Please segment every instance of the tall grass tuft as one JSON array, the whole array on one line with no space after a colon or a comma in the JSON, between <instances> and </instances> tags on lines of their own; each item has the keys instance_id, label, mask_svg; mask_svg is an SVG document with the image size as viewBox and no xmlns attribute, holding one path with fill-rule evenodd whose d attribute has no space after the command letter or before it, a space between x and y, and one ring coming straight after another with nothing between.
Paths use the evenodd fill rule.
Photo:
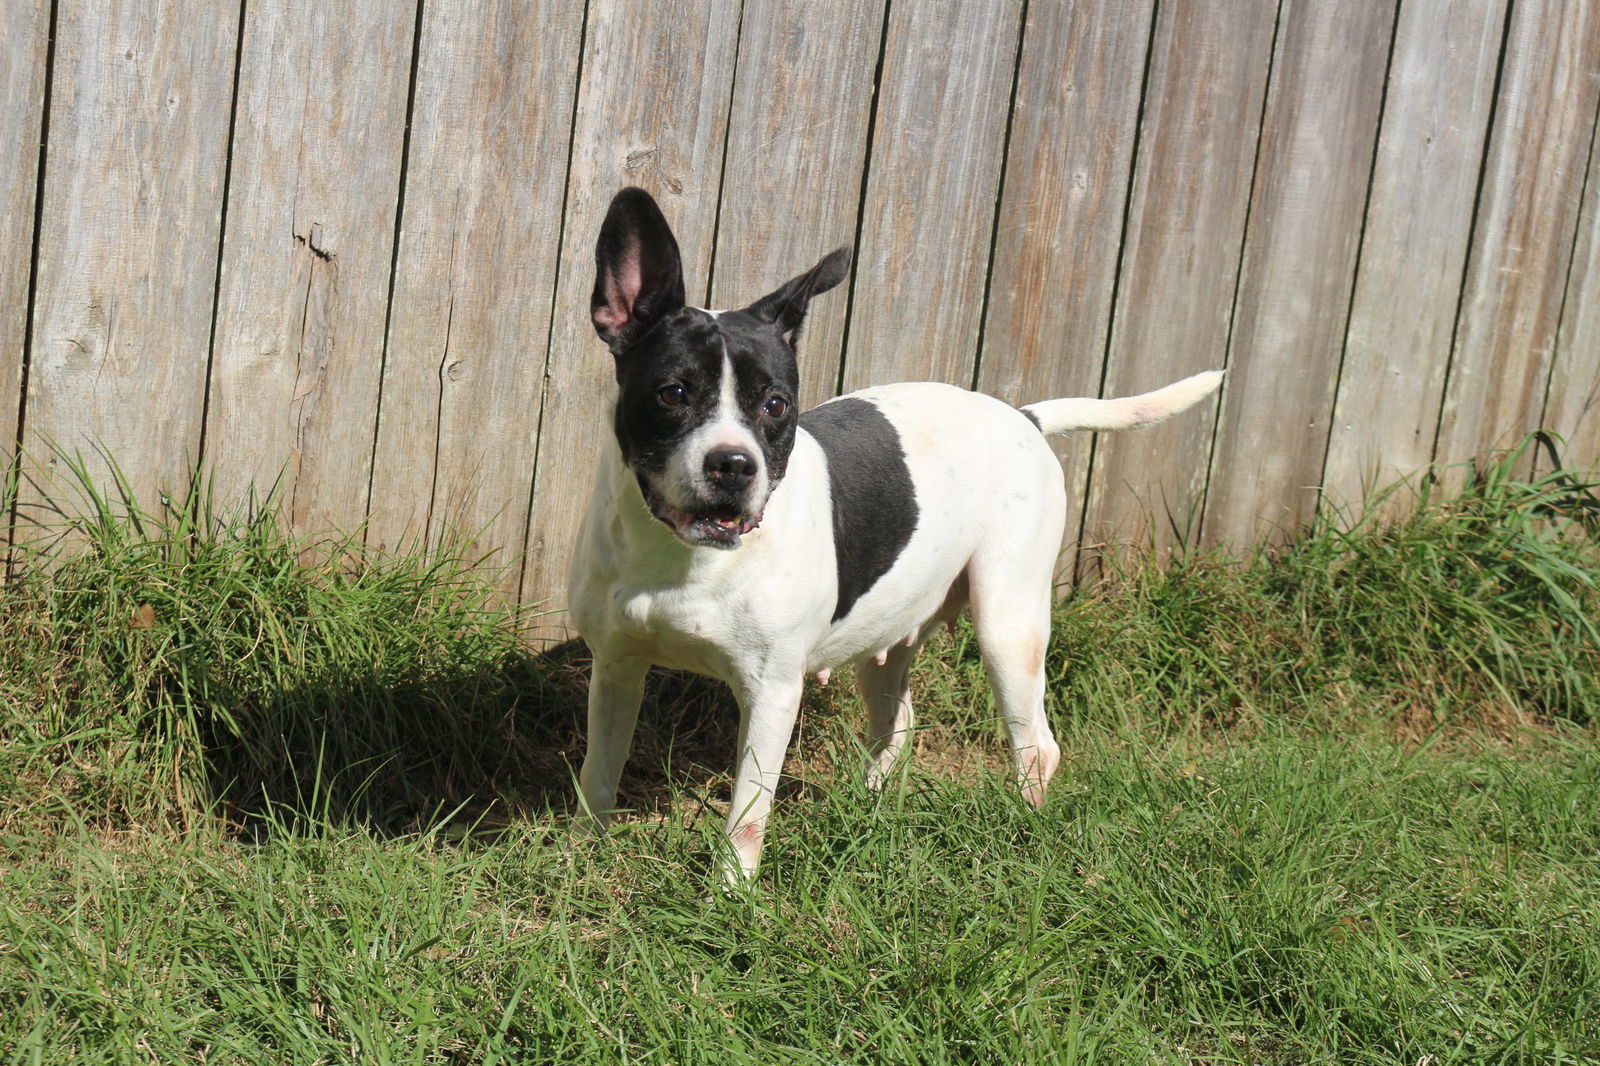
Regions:
<instances>
[{"instance_id":1,"label":"tall grass tuft","mask_svg":"<svg viewBox=\"0 0 1600 1066\"><path fill-rule=\"evenodd\" d=\"M189 820L205 810L246 821L271 807L399 825L429 808L498 795L503 800L551 759L544 747L568 747L571 724L545 730L526 718L567 675L533 668L521 642L538 613L500 603L483 572L458 547L384 558L365 551L358 534L311 540L287 535L269 498L258 506L221 512L207 480L146 510L117 478L111 497L96 491L82 463L73 464L86 505L64 525L16 549L16 578L0 590L0 722L15 751L34 756L11 789L59 796L79 813L116 821Z\"/></svg>"},{"instance_id":2,"label":"tall grass tuft","mask_svg":"<svg viewBox=\"0 0 1600 1066\"><path fill-rule=\"evenodd\" d=\"M1077 597L1059 617L1051 688L1067 718L1191 727L1258 723L1267 718L1345 731L1376 726L1419 734L1466 723L1506 730L1527 722L1556 719L1588 724L1600 702L1600 555L1586 529L1588 489L1565 472L1529 480L1512 476L1525 459L1521 448L1484 466L1461 493L1444 499L1424 481L1415 510L1398 521L1382 521L1377 503L1360 515L1324 513L1305 534L1278 548L1260 550L1243 562L1217 551L1191 553L1164 569L1145 564Z\"/></svg>"}]
</instances>

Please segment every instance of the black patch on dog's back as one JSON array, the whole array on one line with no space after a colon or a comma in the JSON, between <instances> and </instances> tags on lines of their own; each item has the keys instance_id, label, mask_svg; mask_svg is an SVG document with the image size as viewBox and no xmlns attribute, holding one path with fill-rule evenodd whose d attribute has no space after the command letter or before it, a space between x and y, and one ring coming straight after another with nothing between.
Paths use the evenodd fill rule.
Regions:
<instances>
[{"instance_id":1,"label":"black patch on dog's back","mask_svg":"<svg viewBox=\"0 0 1600 1066\"><path fill-rule=\"evenodd\" d=\"M917 525L918 511L914 488L897 430L874 403L864 399L846 398L825 404L801 415L800 425L818 441L826 455L833 512L832 517L839 593L832 620L838 622L893 564L907 545Z\"/></svg>"}]
</instances>

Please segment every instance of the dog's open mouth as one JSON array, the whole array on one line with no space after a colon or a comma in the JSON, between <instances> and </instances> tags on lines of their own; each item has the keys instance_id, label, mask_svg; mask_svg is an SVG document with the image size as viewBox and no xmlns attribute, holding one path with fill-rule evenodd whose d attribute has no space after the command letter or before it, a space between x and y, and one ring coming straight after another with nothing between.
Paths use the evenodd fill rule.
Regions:
<instances>
[{"instance_id":1,"label":"dog's open mouth","mask_svg":"<svg viewBox=\"0 0 1600 1066\"><path fill-rule=\"evenodd\" d=\"M686 543L731 549L739 546L741 536L754 530L760 525L762 513L750 516L726 507L711 507L695 512L688 512L672 507L640 477L640 487L653 516L669 527Z\"/></svg>"}]
</instances>

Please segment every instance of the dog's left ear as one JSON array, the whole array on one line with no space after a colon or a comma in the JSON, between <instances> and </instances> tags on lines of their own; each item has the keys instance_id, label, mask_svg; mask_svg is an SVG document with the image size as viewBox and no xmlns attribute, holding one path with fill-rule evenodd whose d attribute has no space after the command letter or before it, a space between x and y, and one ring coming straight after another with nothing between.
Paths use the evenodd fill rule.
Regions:
<instances>
[{"instance_id":1,"label":"dog's left ear","mask_svg":"<svg viewBox=\"0 0 1600 1066\"><path fill-rule=\"evenodd\" d=\"M632 187L621 190L612 200L595 246L596 280L591 300L591 317L598 335L619 356L661 319L685 305L685 294L679 248L670 228L653 198L642 189Z\"/></svg>"},{"instance_id":2,"label":"dog's left ear","mask_svg":"<svg viewBox=\"0 0 1600 1066\"><path fill-rule=\"evenodd\" d=\"M830 253L809 271L792 279L773 292L763 297L747 308L747 313L761 321L774 325L791 345L795 342L805 317L810 299L836 286L846 277L852 256L850 247L841 247Z\"/></svg>"}]
</instances>

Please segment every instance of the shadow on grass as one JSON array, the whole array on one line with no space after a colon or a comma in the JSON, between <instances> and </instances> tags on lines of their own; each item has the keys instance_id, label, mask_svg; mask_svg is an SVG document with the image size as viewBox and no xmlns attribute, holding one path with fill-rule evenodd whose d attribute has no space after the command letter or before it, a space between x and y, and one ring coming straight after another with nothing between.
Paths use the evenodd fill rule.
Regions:
<instances>
[{"instance_id":1,"label":"shadow on grass","mask_svg":"<svg viewBox=\"0 0 1600 1066\"><path fill-rule=\"evenodd\" d=\"M98 452L99 468L56 449L63 483L28 487L33 504L19 519L0 589L0 736L17 739L0 765L71 816L108 824L222 818L250 837L281 823L363 825L376 832L409 833L446 819L487 825L572 811L584 743L588 655L577 641L531 651L541 612L508 604L497 590L505 573L468 535L392 551L369 550L361 530L312 538L289 533L276 511L274 490L239 506L221 506L210 477L198 472L186 491L141 506L110 455ZM716 787L727 774L737 731L737 710L726 688L702 679L659 671L650 681L620 799L629 809L659 811L675 791ZM7 509L18 485L0 480L0 509Z\"/></svg>"},{"instance_id":2,"label":"shadow on grass","mask_svg":"<svg viewBox=\"0 0 1600 1066\"><path fill-rule=\"evenodd\" d=\"M209 795L216 809L248 837L286 823L359 824L379 833L412 833L444 820L490 830L531 818L568 815L576 810L576 782L583 755L589 658L583 643L573 640L539 652L520 650L468 668L405 680L373 674L311 680L265 700L235 706L225 718L211 715L203 746ZM619 807L658 814L680 793L718 790L729 776L738 723L737 705L724 685L692 675L657 669L650 677L630 760L622 779Z\"/></svg>"}]
</instances>

